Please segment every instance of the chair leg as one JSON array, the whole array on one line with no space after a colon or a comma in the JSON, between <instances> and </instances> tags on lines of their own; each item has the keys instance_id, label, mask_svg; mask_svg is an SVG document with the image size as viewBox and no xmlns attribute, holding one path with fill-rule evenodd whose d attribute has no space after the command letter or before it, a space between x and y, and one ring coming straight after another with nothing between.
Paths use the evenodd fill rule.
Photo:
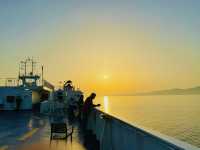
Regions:
<instances>
[{"instance_id":1,"label":"chair leg","mask_svg":"<svg viewBox=\"0 0 200 150\"><path fill-rule=\"evenodd\" d=\"M71 137L71 143L72 141L72 137L74 130L73 126L72 125Z\"/></svg>"},{"instance_id":2,"label":"chair leg","mask_svg":"<svg viewBox=\"0 0 200 150\"><path fill-rule=\"evenodd\" d=\"M70 136L71 138L71 144L72 142L72 132Z\"/></svg>"}]
</instances>

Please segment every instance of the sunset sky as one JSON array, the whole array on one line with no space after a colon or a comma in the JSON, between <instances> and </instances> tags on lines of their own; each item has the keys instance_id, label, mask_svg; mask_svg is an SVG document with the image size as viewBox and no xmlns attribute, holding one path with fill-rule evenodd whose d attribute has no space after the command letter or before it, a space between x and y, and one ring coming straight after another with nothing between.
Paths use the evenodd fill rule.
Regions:
<instances>
[{"instance_id":1,"label":"sunset sky","mask_svg":"<svg viewBox=\"0 0 200 150\"><path fill-rule=\"evenodd\" d=\"M45 66L45 78L57 86L58 82L70 79L85 92L97 92L97 94L127 94L142 91L173 88L186 88L200 85L200 19L199 15L200 5L200 0L113 0L14 0L1 0L0 5L0 78L9 77L16 77L18 73L18 62L29 56L33 57Z\"/></svg>"}]
</instances>

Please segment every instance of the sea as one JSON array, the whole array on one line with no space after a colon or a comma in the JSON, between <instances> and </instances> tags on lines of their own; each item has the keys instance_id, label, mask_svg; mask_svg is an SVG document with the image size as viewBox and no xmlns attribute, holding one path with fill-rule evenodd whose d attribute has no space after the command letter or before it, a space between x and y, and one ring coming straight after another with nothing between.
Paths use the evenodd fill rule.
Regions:
<instances>
[{"instance_id":1,"label":"sea","mask_svg":"<svg viewBox=\"0 0 200 150\"><path fill-rule=\"evenodd\" d=\"M94 103L99 103L102 105L99 109L131 124L136 124L144 127L161 133L175 138L198 147L200 147L200 95L164 95L160 96L156 95L157 96L102 96L95 99Z\"/></svg>"}]
</instances>

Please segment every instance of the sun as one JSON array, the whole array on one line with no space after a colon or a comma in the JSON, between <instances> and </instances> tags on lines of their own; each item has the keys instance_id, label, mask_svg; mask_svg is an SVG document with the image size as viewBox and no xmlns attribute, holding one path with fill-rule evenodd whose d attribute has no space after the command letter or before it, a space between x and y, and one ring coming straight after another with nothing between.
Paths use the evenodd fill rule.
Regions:
<instances>
[{"instance_id":1,"label":"sun","mask_svg":"<svg viewBox=\"0 0 200 150\"><path fill-rule=\"evenodd\" d=\"M103 75L103 79L108 79L110 77L107 75Z\"/></svg>"}]
</instances>

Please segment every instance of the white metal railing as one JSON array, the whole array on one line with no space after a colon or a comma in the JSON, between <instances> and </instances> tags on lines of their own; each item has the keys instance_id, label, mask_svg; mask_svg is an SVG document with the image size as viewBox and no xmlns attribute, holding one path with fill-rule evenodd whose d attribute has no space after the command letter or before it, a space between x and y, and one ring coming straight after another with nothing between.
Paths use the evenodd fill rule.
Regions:
<instances>
[{"instance_id":1,"label":"white metal railing","mask_svg":"<svg viewBox=\"0 0 200 150\"><path fill-rule=\"evenodd\" d=\"M16 78L0 78L0 88L1 86L6 87L14 87L18 85L18 79Z\"/></svg>"},{"instance_id":2,"label":"white metal railing","mask_svg":"<svg viewBox=\"0 0 200 150\"><path fill-rule=\"evenodd\" d=\"M129 124L115 117L108 114L97 109L94 109L90 114L88 119L87 128L93 131L97 138L100 142L100 149L103 150L200 150L200 148L195 147L191 145L180 141L175 139L147 129L131 124Z\"/></svg>"}]
</instances>

